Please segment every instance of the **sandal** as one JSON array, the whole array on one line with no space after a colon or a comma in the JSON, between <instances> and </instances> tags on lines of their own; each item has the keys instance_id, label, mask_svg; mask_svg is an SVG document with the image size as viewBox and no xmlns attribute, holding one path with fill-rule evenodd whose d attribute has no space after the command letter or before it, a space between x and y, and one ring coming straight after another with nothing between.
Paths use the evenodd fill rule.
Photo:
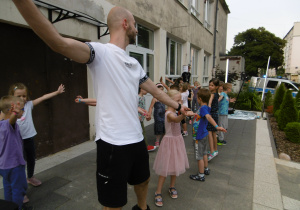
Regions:
<instances>
[{"instance_id":1,"label":"sandal","mask_svg":"<svg viewBox=\"0 0 300 210\"><path fill-rule=\"evenodd\" d=\"M177 191L175 187L171 187L170 186L169 191L171 198L175 199L179 196L178 195Z\"/></svg>"},{"instance_id":2,"label":"sandal","mask_svg":"<svg viewBox=\"0 0 300 210\"><path fill-rule=\"evenodd\" d=\"M160 194L156 194L155 192L155 205L159 207L162 207L163 206L162 195Z\"/></svg>"}]
</instances>

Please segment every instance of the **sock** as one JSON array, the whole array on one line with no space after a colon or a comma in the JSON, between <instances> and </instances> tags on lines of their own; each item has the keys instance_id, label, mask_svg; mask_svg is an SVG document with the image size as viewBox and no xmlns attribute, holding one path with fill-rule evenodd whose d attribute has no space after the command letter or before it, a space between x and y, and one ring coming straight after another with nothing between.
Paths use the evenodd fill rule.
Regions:
<instances>
[{"instance_id":1,"label":"sock","mask_svg":"<svg viewBox=\"0 0 300 210\"><path fill-rule=\"evenodd\" d=\"M203 176L204 178L204 173L199 173L198 175L202 178Z\"/></svg>"},{"instance_id":2,"label":"sock","mask_svg":"<svg viewBox=\"0 0 300 210\"><path fill-rule=\"evenodd\" d=\"M204 170L208 170L208 167L205 167Z\"/></svg>"}]
</instances>

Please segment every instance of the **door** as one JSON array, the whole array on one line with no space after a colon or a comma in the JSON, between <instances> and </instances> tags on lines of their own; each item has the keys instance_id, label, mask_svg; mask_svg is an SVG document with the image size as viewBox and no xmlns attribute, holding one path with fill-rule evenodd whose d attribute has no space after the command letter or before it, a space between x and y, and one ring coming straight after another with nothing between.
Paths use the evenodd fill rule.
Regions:
<instances>
[{"instance_id":1,"label":"door","mask_svg":"<svg viewBox=\"0 0 300 210\"><path fill-rule=\"evenodd\" d=\"M87 96L87 69L86 65L76 63L65 57L52 51L40 38L36 36L32 30L3 23L0 23L1 30L0 37L1 54L0 58L1 80L1 86L0 91L1 97L7 94L10 85L18 82L23 83L28 87L29 91L28 96L33 100L42 96L47 93L56 91L60 84L65 84L65 93L45 101L33 108L33 120L37 134L35 138L37 157L45 156L70 147L85 141L89 140L89 130L88 107L77 104L73 101L77 95Z\"/></svg>"}]
</instances>

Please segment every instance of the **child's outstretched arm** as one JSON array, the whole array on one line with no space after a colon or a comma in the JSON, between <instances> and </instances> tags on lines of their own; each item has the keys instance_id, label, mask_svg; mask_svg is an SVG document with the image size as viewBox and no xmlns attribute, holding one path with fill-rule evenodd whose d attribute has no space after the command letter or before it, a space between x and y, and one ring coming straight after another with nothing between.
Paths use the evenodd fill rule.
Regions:
<instances>
[{"instance_id":1,"label":"child's outstretched arm","mask_svg":"<svg viewBox=\"0 0 300 210\"><path fill-rule=\"evenodd\" d=\"M210 114L206 114L205 116L209 123L210 123L215 127L217 127L215 128L219 131L221 131L226 133L227 131L225 128L221 127L220 128L211 116Z\"/></svg>"},{"instance_id":2,"label":"child's outstretched arm","mask_svg":"<svg viewBox=\"0 0 300 210\"><path fill-rule=\"evenodd\" d=\"M209 100L208 107L212 107L211 106L214 96L214 94L211 94L211 96Z\"/></svg>"},{"instance_id":3,"label":"child's outstretched arm","mask_svg":"<svg viewBox=\"0 0 300 210\"><path fill-rule=\"evenodd\" d=\"M75 103L83 103L90 106L96 106L97 104L97 100L95 99L87 98L83 99L82 96L78 95L75 100Z\"/></svg>"},{"instance_id":4,"label":"child's outstretched arm","mask_svg":"<svg viewBox=\"0 0 300 210\"><path fill-rule=\"evenodd\" d=\"M219 102L225 97L222 95L220 95L218 101Z\"/></svg>"},{"instance_id":5,"label":"child's outstretched arm","mask_svg":"<svg viewBox=\"0 0 300 210\"><path fill-rule=\"evenodd\" d=\"M37 105L44 101L45 100L49 99L60 94L64 92L65 88L63 84L61 84L58 88L58 90L51 93L46 94L41 97L34 100L33 101L33 106Z\"/></svg>"},{"instance_id":6,"label":"child's outstretched arm","mask_svg":"<svg viewBox=\"0 0 300 210\"><path fill-rule=\"evenodd\" d=\"M189 116L193 116L196 114L191 111L187 111L186 113L178 115L178 116L173 115L175 114L169 113L167 116L168 123L169 122L173 122L178 123L182 121L184 118L185 120L185 117Z\"/></svg>"},{"instance_id":7,"label":"child's outstretched arm","mask_svg":"<svg viewBox=\"0 0 300 210\"><path fill-rule=\"evenodd\" d=\"M174 82L168 78L166 77L165 79L171 83L174 84L176 82Z\"/></svg>"},{"instance_id":8,"label":"child's outstretched arm","mask_svg":"<svg viewBox=\"0 0 300 210\"><path fill-rule=\"evenodd\" d=\"M155 103L157 100L157 99L153 97L153 98L150 105L148 112L149 116L153 115L152 114L152 111Z\"/></svg>"},{"instance_id":9,"label":"child's outstretched arm","mask_svg":"<svg viewBox=\"0 0 300 210\"><path fill-rule=\"evenodd\" d=\"M17 117L20 111L21 111L20 107L20 103L19 102L16 104L11 104L11 109L9 111L11 114L9 118L9 122L12 126L13 125L16 123L18 117Z\"/></svg>"},{"instance_id":10,"label":"child's outstretched arm","mask_svg":"<svg viewBox=\"0 0 300 210\"><path fill-rule=\"evenodd\" d=\"M168 92L170 89L170 87L166 85L163 81L162 76L160 79L160 82L166 89Z\"/></svg>"}]
</instances>

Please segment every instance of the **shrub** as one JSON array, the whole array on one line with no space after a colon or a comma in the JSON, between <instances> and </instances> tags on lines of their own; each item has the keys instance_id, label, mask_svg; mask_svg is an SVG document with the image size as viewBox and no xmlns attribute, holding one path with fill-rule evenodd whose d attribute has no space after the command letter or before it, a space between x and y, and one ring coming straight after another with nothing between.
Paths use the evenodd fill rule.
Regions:
<instances>
[{"instance_id":1,"label":"shrub","mask_svg":"<svg viewBox=\"0 0 300 210\"><path fill-rule=\"evenodd\" d=\"M285 129L284 130L288 140L295 143L300 143L300 123L298 122L292 122L287 124Z\"/></svg>"},{"instance_id":2,"label":"shrub","mask_svg":"<svg viewBox=\"0 0 300 210\"><path fill-rule=\"evenodd\" d=\"M280 112L281 110L279 108L274 114L274 116L278 122L278 116L279 118Z\"/></svg>"},{"instance_id":3,"label":"shrub","mask_svg":"<svg viewBox=\"0 0 300 210\"><path fill-rule=\"evenodd\" d=\"M280 130L283 130L286 126L287 123L292 122L296 122L298 119L298 113L295 107L294 101L291 90L287 90L285 94L284 93L283 101L280 107L280 113L278 117L278 125Z\"/></svg>"},{"instance_id":4,"label":"shrub","mask_svg":"<svg viewBox=\"0 0 300 210\"><path fill-rule=\"evenodd\" d=\"M300 90L299 90L295 98L295 104L298 111L300 111Z\"/></svg>"},{"instance_id":5,"label":"shrub","mask_svg":"<svg viewBox=\"0 0 300 210\"><path fill-rule=\"evenodd\" d=\"M279 108L280 110L280 105L282 104L283 98L284 95L286 90L284 84L282 83L276 90L273 103L273 113L275 113Z\"/></svg>"},{"instance_id":6,"label":"shrub","mask_svg":"<svg viewBox=\"0 0 300 210\"><path fill-rule=\"evenodd\" d=\"M257 92L251 92L247 90L245 90L241 92L236 102L236 106L235 108L243 110L261 111L262 107L262 102L260 96Z\"/></svg>"},{"instance_id":7,"label":"shrub","mask_svg":"<svg viewBox=\"0 0 300 210\"><path fill-rule=\"evenodd\" d=\"M265 94L264 98L265 96L265 101L264 108L268 108L267 107L272 105L273 103L272 93L269 91Z\"/></svg>"}]
</instances>

